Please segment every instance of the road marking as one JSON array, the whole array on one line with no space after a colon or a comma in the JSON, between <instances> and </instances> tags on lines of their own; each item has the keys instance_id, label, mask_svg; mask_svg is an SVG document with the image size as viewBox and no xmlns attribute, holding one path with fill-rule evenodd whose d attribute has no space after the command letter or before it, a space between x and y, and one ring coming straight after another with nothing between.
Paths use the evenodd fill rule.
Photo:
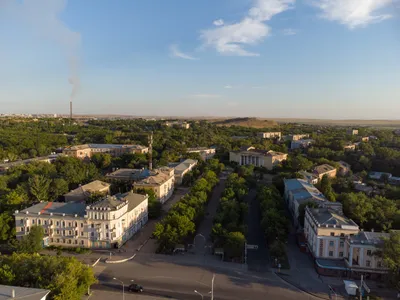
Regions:
<instances>
[{"instance_id":1,"label":"road marking","mask_svg":"<svg viewBox=\"0 0 400 300\"><path fill-rule=\"evenodd\" d=\"M208 287L210 286L202 282L195 280L193 280L185 278L178 277L160 276L144 276L142 277L135 277L138 279L168 279L177 280L177 279L185 281L194 282L200 284L204 286Z\"/></svg>"}]
</instances>

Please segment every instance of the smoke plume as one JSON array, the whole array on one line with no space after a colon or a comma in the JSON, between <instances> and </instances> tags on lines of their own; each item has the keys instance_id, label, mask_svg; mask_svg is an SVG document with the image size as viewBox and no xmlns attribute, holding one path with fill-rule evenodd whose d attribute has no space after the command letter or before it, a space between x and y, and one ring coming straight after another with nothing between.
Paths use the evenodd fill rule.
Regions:
<instances>
[{"instance_id":1,"label":"smoke plume","mask_svg":"<svg viewBox=\"0 0 400 300\"><path fill-rule=\"evenodd\" d=\"M7 16L12 18L23 24L36 35L41 38L53 41L59 45L65 56L68 64L69 74L68 82L72 85L71 98L75 96L78 91L80 86L79 71L79 52L81 41L81 37L79 33L73 31L62 22L59 17L66 7L68 0L24 0L20 1L10 0L0 0L0 5L1 9Z\"/></svg>"}]
</instances>

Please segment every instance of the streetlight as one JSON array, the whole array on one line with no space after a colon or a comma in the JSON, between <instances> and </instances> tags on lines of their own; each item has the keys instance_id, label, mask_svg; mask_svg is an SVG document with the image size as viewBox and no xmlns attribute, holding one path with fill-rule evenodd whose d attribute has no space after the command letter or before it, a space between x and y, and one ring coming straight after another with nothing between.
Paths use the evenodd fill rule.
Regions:
<instances>
[{"instance_id":1,"label":"streetlight","mask_svg":"<svg viewBox=\"0 0 400 300\"><path fill-rule=\"evenodd\" d=\"M118 279L114 277L113 280L115 280L121 283L122 284L123 292L123 300L125 300L124 291L124 286L125 286L123 281L119 280Z\"/></svg>"},{"instance_id":2,"label":"streetlight","mask_svg":"<svg viewBox=\"0 0 400 300\"><path fill-rule=\"evenodd\" d=\"M198 294L199 295L200 295L202 300L204 299L204 296L196 290L194 290L194 293Z\"/></svg>"}]
</instances>

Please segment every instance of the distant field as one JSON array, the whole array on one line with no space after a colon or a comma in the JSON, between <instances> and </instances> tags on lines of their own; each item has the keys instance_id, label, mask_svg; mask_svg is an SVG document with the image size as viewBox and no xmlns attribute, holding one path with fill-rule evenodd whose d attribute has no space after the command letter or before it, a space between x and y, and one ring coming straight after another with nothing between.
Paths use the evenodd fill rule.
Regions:
<instances>
[{"instance_id":1,"label":"distant field","mask_svg":"<svg viewBox=\"0 0 400 300\"><path fill-rule=\"evenodd\" d=\"M218 126L224 126L228 127L233 126L240 126L254 128L263 128L274 127L278 125L278 123L274 121L270 120L254 118L236 118L232 119L212 120L209 120Z\"/></svg>"}]
</instances>

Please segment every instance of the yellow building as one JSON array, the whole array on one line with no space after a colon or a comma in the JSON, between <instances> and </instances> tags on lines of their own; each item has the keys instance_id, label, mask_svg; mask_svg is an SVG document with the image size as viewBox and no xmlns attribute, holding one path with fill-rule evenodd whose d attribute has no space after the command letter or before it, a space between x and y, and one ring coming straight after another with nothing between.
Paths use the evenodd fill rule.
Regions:
<instances>
[{"instance_id":1,"label":"yellow building","mask_svg":"<svg viewBox=\"0 0 400 300\"><path fill-rule=\"evenodd\" d=\"M150 176L138 181L134 182L133 187L136 189L149 189L153 190L157 198L161 203L165 203L172 195L174 190L174 169L165 167L151 171Z\"/></svg>"},{"instance_id":2,"label":"yellow building","mask_svg":"<svg viewBox=\"0 0 400 300\"><path fill-rule=\"evenodd\" d=\"M148 147L143 146L139 145L132 145L110 144L85 144L83 145L79 145L67 147L63 150L63 154L71 157L75 157L81 159L90 158L93 154L98 153L107 153L113 156L120 156L126 153L137 154L143 154L148 153Z\"/></svg>"},{"instance_id":3,"label":"yellow building","mask_svg":"<svg viewBox=\"0 0 400 300\"><path fill-rule=\"evenodd\" d=\"M238 163L240 165L253 165L257 167L264 167L269 170L272 170L276 166L287 159L288 154L272 151L261 150L253 149L251 146L248 150L244 151L230 151L230 161Z\"/></svg>"},{"instance_id":4,"label":"yellow building","mask_svg":"<svg viewBox=\"0 0 400 300\"><path fill-rule=\"evenodd\" d=\"M313 171L313 172L319 179L320 180L326 175L331 178L332 178L336 177L337 171L338 170L334 167L328 164L324 164L322 165L316 166Z\"/></svg>"}]
</instances>

